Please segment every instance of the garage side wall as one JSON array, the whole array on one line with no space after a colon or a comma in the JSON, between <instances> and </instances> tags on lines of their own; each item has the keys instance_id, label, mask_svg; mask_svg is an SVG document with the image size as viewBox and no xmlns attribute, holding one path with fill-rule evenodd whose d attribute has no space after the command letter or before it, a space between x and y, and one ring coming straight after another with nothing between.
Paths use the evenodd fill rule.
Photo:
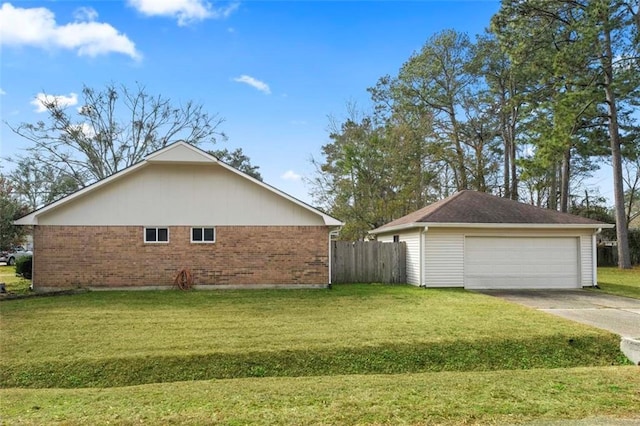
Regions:
<instances>
[{"instance_id":1,"label":"garage side wall","mask_svg":"<svg viewBox=\"0 0 640 426\"><path fill-rule=\"evenodd\" d=\"M425 255L423 277L424 284L428 287L464 287L464 268L465 236L507 237L572 237L579 238L579 264L580 282L582 286L593 286L592 230L566 230L524 229L501 229L497 230L487 229L459 228L435 228L431 227L425 235L424 250Z\"/></svg>"},{"instance_id":2,"label":"garage side wall","mask_svg":"<svg viewBox=\"0 0 640 426\"><path fill-rule=\"evenodd\" d=\"M394 242L394 235L398 236L400 242L405 242L406 246L406 275L408 284L416 285L416 286L421 284L420 266L421 260L421 243L420 239L421 231L417 229L413 229L409 231L403 231L387 234L378 235L376 239L381 242Z\"/></svg>"},{"instance_id":3,"label":"garage side wall","mask_svg":"<svg viewBox=\"0 0 640 426\"><path fill-rule=\"evenodd\" d=\"M144 226L36 226L34 234L34 289L43 290L83 287L114 288L121 287L172 286L174 277L181 268L190 268L195 285L325 285L329 282L328 261L328 228L323 226L216 226L216 240L214 244L190 242L190 226L169 226L169 243L144 243Z\"/></svg>"}]
</instances>

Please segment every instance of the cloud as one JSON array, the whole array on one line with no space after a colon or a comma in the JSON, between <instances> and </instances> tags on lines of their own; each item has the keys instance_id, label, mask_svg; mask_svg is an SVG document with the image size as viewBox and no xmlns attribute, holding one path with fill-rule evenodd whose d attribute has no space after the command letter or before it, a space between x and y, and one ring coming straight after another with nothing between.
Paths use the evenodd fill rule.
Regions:
<instances>
[{"instance_id":1,"label":"cloud","mask_svg":"<svg viewBox=\"0 0 640 426\"><path fill-rule=\"evenodd\" d=\"M6 95L6 93L1 87L0 90L0 95Z\"/></svg>"},{"instance_id":2,"label":"cloud","mask_svg":"<svg viewBox=\"0 0 640 426\"><path fill-rule=\"evenodd\" d=\"M80 7L74 11L74 18L78 21L85 21L92 22L96 20L98 16L98 14L96 10L90 7Z\"/></svg>"},{"instance_id":3,"label":"cloud","mask_svg":"<svg viewBox=\"0 0 640 426\"><path fill-rule=\"evenodd\" d=\"M227 18L238 9L240 3L234 2L225 7L215 8L208 1L202 0L128 0L129 5L133 7L141 13L148 16L158 16L173 17L177 19L179 26L186 26L194 22L201 21L208 18L217 19L222 19Z\"/></svg>"},{"instance_id":4,"label":"cloud","mask_svg":"<svg viewBox=\"0 0 640 426\"><path fill-rule=\"evenodd\" d=\"M271 92L269 85L265 83L250 76L246 75L241 75L241 76L233 79L234 81L242 83L247 84L262 92L266 94L270 94Z\"/></svg>"},{"instance_id":5,"label":"cloud","mask_svg":"<svg viewBox=\"0 0 640 426\"><path fill-rule=\"evenodd\" d=\"M50 95L42 93L38 93L34 99L30 103L36 107L35 112L40 113L48 111L44 104L55 102L61 107L64 108L78 104L78 97L76 93L70 93L69 96L61 95Z\"/></svg>"},{"instance_id":6,"label":"cloud","mask_svg":"<svg viewBox=\"0 0 640 426\"><path fill-rule=\"evenodd\" d=\"M281 174L281 178L285 180L298 181L301 179L301 175L300 175L296 173L292 170L289 170L282 175Z\"/></svg>"},{"instance_id":7,"label":"cloud","mask_svg":"<svg viewBox=\"0 0 640 426\"><path fill-rule=\"evenodd\" d=\"M0 44L11 46L30 46L45 49L59 48L76 51L79 56L95 57L101 55L112 53L120 53L137 60L141 58L140 53L136 50L135 45L127 36L121 33L109 24L105 23L93 22L97 17L97 12L91 8L81 8L76 10L75 16L76 22L60 25L56 22L54 13L46 8L23 8L15 7L8 3L4 3L0 9Z\"/></svg>"}]
</instances>

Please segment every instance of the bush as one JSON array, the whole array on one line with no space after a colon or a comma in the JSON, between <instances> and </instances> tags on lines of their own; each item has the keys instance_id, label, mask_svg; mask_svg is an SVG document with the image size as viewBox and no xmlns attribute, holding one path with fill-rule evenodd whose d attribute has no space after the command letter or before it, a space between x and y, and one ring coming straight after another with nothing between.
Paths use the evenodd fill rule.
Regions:
<instances>
[{"instance_id":1,"label":"bush","mask_svg":"<svg viewBox=\"0 0 640 426\"><path fill-rule=\"evenodd\" d=\"M32 256L24 256L17 259L15 264L16 274L20 275L27 279L32 279Z\"/></svg>"}]
</instances>

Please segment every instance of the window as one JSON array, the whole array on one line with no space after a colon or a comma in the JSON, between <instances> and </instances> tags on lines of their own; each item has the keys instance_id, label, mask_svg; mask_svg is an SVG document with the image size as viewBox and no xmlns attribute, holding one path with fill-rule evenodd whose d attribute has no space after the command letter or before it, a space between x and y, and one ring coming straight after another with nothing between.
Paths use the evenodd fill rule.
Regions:
<instances>
[{"instance_id":1,"label":"window","mask_svg":"<svg viewBox=\"0 0 640 426\"><path fill-rule=\"evenodd\" d=\"M211 243L215 242L215 227L193 227L191 234L191 243Z\"/></svg>"},{"instance_id":2,"label":"window","mask_svg":"<svg viewBox=\"0 0 640 426\"><path fill-rule=\"evenodd\" d=\"M393 235L393 242L400 242L399 235Z\"/></svg>"},{"instance_id":3,"label":"window","mask_svg":"<svg viewBox=\"0 0 640 426\"><path fill-rule=\"evenodd\" d=\"M168 228L145 228L145 234L144 238L145 243L165 243L169 241L169 232Z\"/></svg>"}]
</instances>

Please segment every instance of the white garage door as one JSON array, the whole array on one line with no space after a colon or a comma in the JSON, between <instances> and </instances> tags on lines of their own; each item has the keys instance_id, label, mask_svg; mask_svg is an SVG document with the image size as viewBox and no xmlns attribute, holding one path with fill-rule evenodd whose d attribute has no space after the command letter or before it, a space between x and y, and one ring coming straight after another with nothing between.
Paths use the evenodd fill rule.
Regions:
<instances>
[{"instance_id":1,"label":"white garage door","mask_svg":"<svg viewBox=\"0 0 640 426\"><path fill-rule=\"evenodd\" d=\"M579 288L579 277L578 238L540 238L524 237L520 238L508 237L465 237L465 287L473 289L560 288Z\"/></svg>"}]
</instances>

